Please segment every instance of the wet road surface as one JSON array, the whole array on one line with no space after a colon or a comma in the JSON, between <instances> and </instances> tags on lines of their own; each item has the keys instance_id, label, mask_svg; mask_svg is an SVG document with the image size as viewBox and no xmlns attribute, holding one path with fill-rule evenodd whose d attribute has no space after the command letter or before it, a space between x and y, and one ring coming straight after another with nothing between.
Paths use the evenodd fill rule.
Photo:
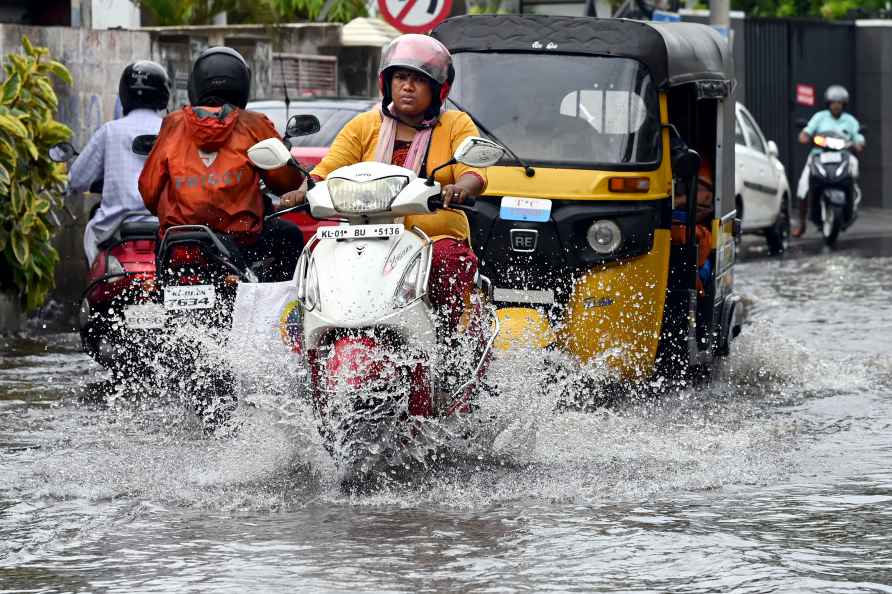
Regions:
<instances>
[{"instance_id":1,"label":"wet road surface","mask_svg":"<svg viewBox=\"0 0 892 594\"><path fill-rule=\"evenodd\" d=\"M750 320L711 386L631 401L596 413L552 413L555 391L531 389L538 373L535 361L502 361L494 368L504 395L486 409L504 436L452 459L417 481L397 480L364 494L343 494L337 471L322 448L308 411L282 394L256 394L257 407L240 409L238 433L207 439L178 402L116 398L107 406L83 401L85 385L102 374L82 353L74 333L0 341L0 592L542 592L892 592L892 241L852 234L832 253L813 240L797 242L784 259L768 259L754 241L738 271L738 287L750 307Z\"/></svg>"}]
</instances>

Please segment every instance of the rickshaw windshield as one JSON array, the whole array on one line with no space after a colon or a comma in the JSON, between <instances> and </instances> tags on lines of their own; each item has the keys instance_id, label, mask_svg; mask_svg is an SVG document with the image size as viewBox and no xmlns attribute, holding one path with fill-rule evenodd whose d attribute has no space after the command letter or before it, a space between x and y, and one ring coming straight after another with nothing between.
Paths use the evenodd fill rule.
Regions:
<instances>
[{"instance_id":1,"label":"rickshaw windshield","mask_svg":"<svg viewBox=\"0 0 892 594\"><path fill-rule=\"evenodd\" d=\"M646 68L634 59L553 54L463 52L454 55L456 78L450 95L521 158L531 164L567 168L656 167L660 157L659 105L656 89ZM507 155L503 163L510 163L514 160Z\"/></svg>"}]
</instances>

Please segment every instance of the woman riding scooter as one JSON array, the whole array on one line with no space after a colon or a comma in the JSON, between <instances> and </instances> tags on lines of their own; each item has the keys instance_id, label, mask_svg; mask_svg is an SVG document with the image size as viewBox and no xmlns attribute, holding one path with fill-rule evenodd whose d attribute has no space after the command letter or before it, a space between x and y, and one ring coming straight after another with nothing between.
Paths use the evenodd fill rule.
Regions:
<instances>
[{"instance_id":1,"label":"woman riding scooter","mask_svg":"<svg viewBox=\"0 0 892 594\"><path fill-rule=\"evenodd\" d=\"M385 48L379 75L379 87L384 99L379 107L355 117L340 132L326 156L310 174L317 180L321 180L340 167L365 161L376 161L407 167L422 176L448 161L464 139L479 134L469 116L462 112L441 110L454 78L451 54L441 43L426 35L408 34L397 38ZM477 259L468 243L470 232L466 216L459 210L441 209L432 214L406 217L405 227L417 226L434 239L429 298L444 316L450 330L456 327L472 290L477 269ZM486 181L484 171L459 164L439 169L435 177L441 185L444 205L459 204L468 198L475 198L485 189ZM283 195L281 207L290 207L304 202L305 192L298 190Z\"/></svg>"}]
</instances>

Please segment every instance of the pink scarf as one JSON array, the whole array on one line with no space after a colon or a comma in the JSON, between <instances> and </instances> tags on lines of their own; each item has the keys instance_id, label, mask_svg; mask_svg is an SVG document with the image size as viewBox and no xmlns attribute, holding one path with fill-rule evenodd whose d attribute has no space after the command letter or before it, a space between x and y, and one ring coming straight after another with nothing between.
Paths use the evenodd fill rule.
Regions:
<instances>
[{"instance_id":1,"label":"pink scarf","mask_svg":"<svg viewBox=\"0 0 892 594\"><path fill-rule=\"evenodd\" d=\"M417 130L409 149L404 167L414 170L416 174L420 174L432 135L433 127L438 118L422 121L424 128ZM382 123L379 132L379 136L374 158L376 162L391 164L392 160L398 124L398 119L388 116L381 110ZM393 102L388 107L388 112L393 110Z\"/></svg>"}]
</instances>

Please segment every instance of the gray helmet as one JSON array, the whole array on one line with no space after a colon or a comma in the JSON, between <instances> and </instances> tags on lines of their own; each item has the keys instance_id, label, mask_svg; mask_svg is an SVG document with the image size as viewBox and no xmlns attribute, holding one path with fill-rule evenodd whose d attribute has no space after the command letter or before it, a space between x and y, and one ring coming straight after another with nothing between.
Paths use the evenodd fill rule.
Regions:
<instances>
[{"instance_id":1,"label":"gray helmet","mask_svg":"<svg viewBox=\"0 0 892 594\"><path fill-rule=\"evenodd\" d=\"M840 85L830 85L825 92L825 102L829 103L834 102L840 102L846 104L849 102L849 94L846 88Z\"/></svg>"}]
</instances>

